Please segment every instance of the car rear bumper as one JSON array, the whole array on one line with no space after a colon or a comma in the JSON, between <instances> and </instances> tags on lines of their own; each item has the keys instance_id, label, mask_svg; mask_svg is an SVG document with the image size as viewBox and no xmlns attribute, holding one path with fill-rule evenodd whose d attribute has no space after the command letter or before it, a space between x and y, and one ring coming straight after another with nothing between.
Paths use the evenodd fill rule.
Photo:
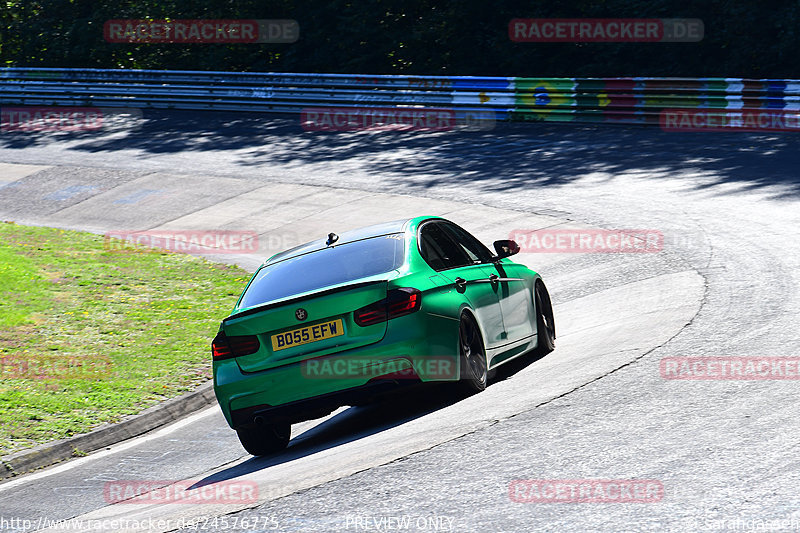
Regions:
<instances>
[{"instance_id":1,"label":"car rear bumper","mask_svg":"<svg viewBox=\"0 0 800 533\"><path fill-rule=\"evenodd\" d=\"M355 405L379 396L395 392L403 388L419 385L420 380L394 380L386 379L368 383L364 385L276 406L265 404L231 410L231 424L234 429L258 424L260 418L271 423L295 423L322 417L328 415L339 407L347 405Z\"/></svg>"},{"instance_id":2,"label":"car rear bumper","mask_svg":"<svg viewBox=\"0 0 800 533\"><path fill-rule=\"evenodd\" d=\"M305 360L253 373L242 372L234 359L214 362L214 389L221 408L230 426L235 428L254 423L257 415L268 421L288 421L292 423L324 416L342 405L351 405L365 399L402 386L434 381L453 381L459 378L458 351L457 347L458 321L444 316L417 313L391 320L385 338L377 343L320 357L311 357Z\"/></svg>"}]
</instances>

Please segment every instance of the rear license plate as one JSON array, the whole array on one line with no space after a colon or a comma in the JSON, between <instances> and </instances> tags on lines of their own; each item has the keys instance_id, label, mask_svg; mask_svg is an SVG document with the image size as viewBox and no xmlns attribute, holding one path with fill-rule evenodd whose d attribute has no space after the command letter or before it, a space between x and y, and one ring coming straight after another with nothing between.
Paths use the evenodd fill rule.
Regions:
<instances>
[{"instance_id":1,"label":"rear license plate","mask_svg":"<svg viewBox=\"0 0 800 533\"><path fill-rule=\"evenodd\" d=\"M314 342L339 336L344 335L342 318L334 320L292 330L271 336L272 351L277 351Z\"/></svg>"}]
</instances>

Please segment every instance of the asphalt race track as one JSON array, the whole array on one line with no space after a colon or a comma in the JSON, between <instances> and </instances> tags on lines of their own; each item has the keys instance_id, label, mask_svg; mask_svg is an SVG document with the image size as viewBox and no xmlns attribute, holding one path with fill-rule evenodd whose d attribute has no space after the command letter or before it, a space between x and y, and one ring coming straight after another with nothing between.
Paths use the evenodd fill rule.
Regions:
<instances>
[{"instance_id":1,"label":"asphalt race track","mask_svg":"<svg viewBox=\"0 0 800 533\"><path fill-rule=\"evenodd\" d=\"M440 214L460 223L488 244L517 230L588 228L657 230L664 236L663 250L653 253L525 253L517 258L544 276L555 306L557 350L541 359L524 358L503 369L483 394L455 398L449 389L434 387L389 403L341 410L324 419L294 426L289 448L278 456L256 459L246 454L216 407L115 447L0 484L0 516L30 520L0 531L94 531L91 520L108 520L105 531L174 531L190 522L198 525L185 531L716 531L767 523L800 530L798 380L664 380L659 363L665 357L800 357L799 243L800 141L794 134L668 133L654 128L500 123L494 131L307 133L294 119L247 115L147 111L128 125L97 133L39 135L7 132L0 135L0 219L99 232L151 228L255 230L261 235L259 254L209 255L253 270L265 256L308 239L376 222L423 214ZM107 504L104 483L116 480L191 480L199 485L239 481L257 483L257 501L249 503ZM648 480L663 488L661 497L647 503L514 502L514 480ZM74 528L47 529L48 521L75 518Z\"/></svg>"}]
</instances>

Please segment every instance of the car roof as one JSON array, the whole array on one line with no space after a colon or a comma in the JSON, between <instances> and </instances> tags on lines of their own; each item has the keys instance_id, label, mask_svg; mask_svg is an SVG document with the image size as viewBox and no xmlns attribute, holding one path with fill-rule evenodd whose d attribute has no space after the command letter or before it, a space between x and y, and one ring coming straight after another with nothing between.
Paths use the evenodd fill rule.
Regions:
<instances>
[{"instance_id":1,"label":"car roof","mask_svg":"<svg viewBox=\"0 0 800 533\"><path fill-rule=\"evenodd\" d=\"M410 223L438 217L422 216L421 217L409 218L376 224L336 234L339 235L335 245L338 245L379 236L405 232ZM326 234L319 239L305 243L280 253L274 255L265 261L265 265L274 263L287 259L319 250L327 248L326 242L328 238ZM330 230L335 233L335 227Z\"/></svg>"}]
</instances>

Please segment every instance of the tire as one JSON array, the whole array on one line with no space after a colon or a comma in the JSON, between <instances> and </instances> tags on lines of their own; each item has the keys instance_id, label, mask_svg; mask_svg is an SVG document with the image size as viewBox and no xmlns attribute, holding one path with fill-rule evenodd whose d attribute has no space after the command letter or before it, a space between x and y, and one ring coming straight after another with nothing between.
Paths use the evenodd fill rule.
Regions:
<instances>
[{"instance_id":1,"label":"tire","mask_svg":"<svg viewBox=\"0 0 800 533\"><path fill-rule=\"evenodd\" d=\"M459 385L462 390L473 393L485 390L488 378L485 348L477 324L470 314L463 313L459 330L459 342L461 373Z\"/></svg>"},{"instance_id":2,"label":"tire","mask_svg":"<svg viewBox=\"0 0 800 533\"><path fill-rule=\"evenodd\" d=\"M537 280L534 289L534 297L537 331L537 347L534 353L538 356L543 356L551 352L555 349L555 340L556 336L552 305L550 299L549 294L544 284L541 280Z\"/></svg>"},{"instance_id":3,"label":"tire","mask_svg":"<svg viewBox=\"0 0 800 533\"><path fill-rule=\"evenodd\" d=\"M257 456L269 455L284 450L287 446L290 439L291 425L287 423L283 424L263 424L245 427L240 428L236 430L241 444L246 451L252 455Z\"/></svg>"}]
</instances>

